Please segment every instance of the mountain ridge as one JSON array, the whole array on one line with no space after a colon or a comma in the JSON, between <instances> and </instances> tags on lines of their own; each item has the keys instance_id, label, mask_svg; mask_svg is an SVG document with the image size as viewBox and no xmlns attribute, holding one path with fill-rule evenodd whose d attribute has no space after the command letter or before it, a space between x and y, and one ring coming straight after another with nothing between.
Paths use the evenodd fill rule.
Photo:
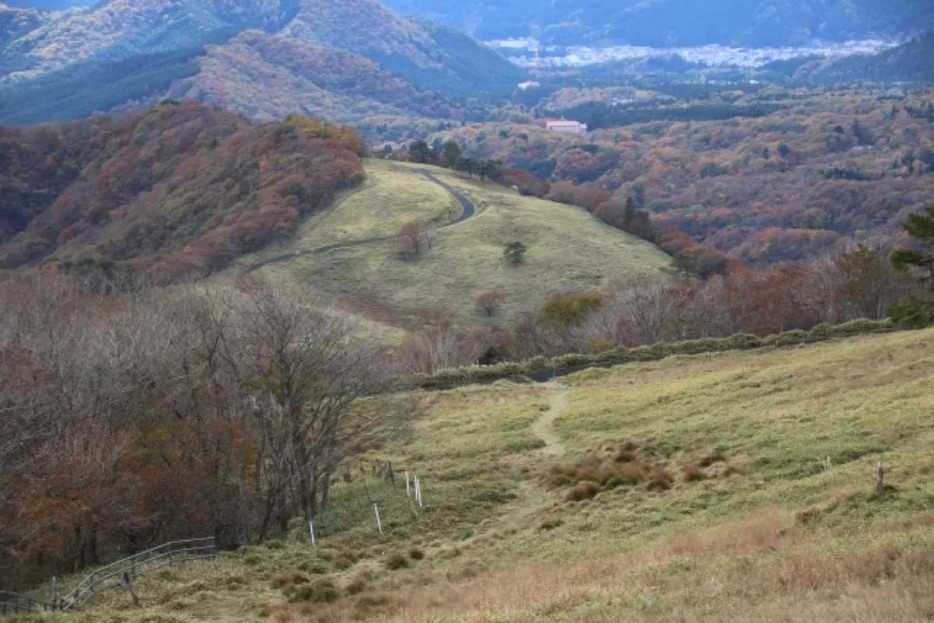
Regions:
<instances>
[{"instance_id":1,"label":"mountain ridge","mask_svg":"<svg viewBox=\"0 0 934 623\"><path fill-rule=\"evenodd\" d=\"M689 0L620 1L594 0L587 2L555 0L549 3L520 0L456 2L452 0L384 0L385 4L405 15L428 17L462 29L481 40L534 36L549 45L597 45L603 42L661 47L718 44L758 47L797 45L816 40L839 41L862 38L889 37L920 32L934 27L934 13L928 0L899 0L881 5L875 0L849 0L844 8L830 0L807 1L803 0L720 0L702 3Z\"/></svg>"},{"instance_id":2,"label":"mountain ridge","mask_svg":"<svg viewBox=\"0 0 934 623\"><path fill-rule=\"evenodd\" d=\"M306 59L310 50L336 50L345 53L339 57L352 65L379 64L384 84L399 84L404 100L419 99L412 91L436 91L461 98L507 95L526 77L524 71L462 33L440 25L400 17L373 0L354 0L336 6L320 0L265 0L255 3L238 0L136 0L111 0L104 4L62 13L52 13L0 5L0 24L10 24L9 35L0 41L0 123L29 123L76 118L119 108L128 101L150 102L166 96L174 82L203 72L202 59L247 31L259 31L292 43ZM301 73L302 68L280 54L284 71ZM248 89L260 91L277 86L253 82ZM204 83L216 82L216 77L208 74L200 76ZM33 101L37 106L21 107L21 101ZM321 52L335 61L335 54Z\"/></svg>"}]
</instances>

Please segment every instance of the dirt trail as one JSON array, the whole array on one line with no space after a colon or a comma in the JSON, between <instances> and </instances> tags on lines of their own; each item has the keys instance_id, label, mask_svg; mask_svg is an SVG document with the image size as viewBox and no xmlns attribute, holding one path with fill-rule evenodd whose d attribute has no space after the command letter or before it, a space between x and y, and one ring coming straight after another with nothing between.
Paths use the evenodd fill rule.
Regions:
<instances>
[{"instance_id":1,"label":"dirt trail","mask_svg":"<svg viewBox=\"0 0 934 623\"><path fill-rule=\"evenodd\" d=\"M570 390L556 383L547 383L551 391L549 395L549 407L531 426L532 433L544 442L545 446L542 451L546 455L556 457L564 455L566 450L559 436L554 428L554 423L567 407L567 397Z\"/></svg>"}]
</instances>

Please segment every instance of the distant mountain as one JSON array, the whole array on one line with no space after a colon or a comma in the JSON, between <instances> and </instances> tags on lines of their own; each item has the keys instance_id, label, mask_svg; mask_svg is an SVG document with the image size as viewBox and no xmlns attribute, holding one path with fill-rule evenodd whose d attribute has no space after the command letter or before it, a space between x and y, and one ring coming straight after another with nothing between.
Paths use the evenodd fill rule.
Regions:
<instances>
[{"instance_id":1,"label":"distant mountain","mask_svg":"<svg viewBox=\"0 0 934 623\"><path fill-rule=\"evenodd\" d=\"M13 7L20 8L28 8L53 11L61 11L69 8L76 7L90 6L97 3L100 0L4 0L3 4Z\"/></svg>"},{"instance_id":2,"label":"distant mountain","mask_svg":"<svg viewBox=\"0 0 934 623\"><path fill-rule=\"evenodd\" d=\"M756 47L798 45L815 40L836 41L917 33L934 27L934 2L929 0L667 0L480 0L383 0L384 4L404 14L432 18L461 29L482 40L534 36L547 43L562 45L593 45L605 42L661 47L718 44Z\"/></svg>"},{"instance_id":3,"label":"distant mountain","mask_svg":"<svg viewBox=\"0 0 934 623\"><path fill-rule=\"evenodd\" d=\"M388 85L395 85L404 103L395 110L409 110L407 102L424 107L425 100L441 100L441 96L417 94L428 89L456 97L508 94L526 76L520 69L464 34L439 24L403 19L373 0L346 0L337 4L328 0L110 0L90 8L54 13L0 6L0 111L0 123L20 123L75 118L120 107L131 101L148 101L169 92L211 93L219 90L214 68L228 76L238 74L237 79L223 87L242 89L247 98L262 93L268 101L296 99L296 83L266 80L288 74L303 75L319 89L329 89L307 73L308 63L326 69L329 75L341 73L342 62L351 76L367 65L369 85L377 83L375 101L389 104ZM260 118L294 112L286 106L272 106L256 114ZM250 72L249 58L264 64L266 70ZM344 81L344 92L355 88ZM247 30L253 34L238 39ZM184 79L185 85L172 84Z\"/></svg>"},{"instance_id":4,"label":"distant mountain","mask_svg":"<svg viewBox=\"0 0 934 623\"><path fill-rule=\"evenodd\" d=\"M126 266L176 276L193 272L203 274L219 269L241 254L257 250L275 238L291 235L301 218L328 204L335 194L364 180L360 157L366 147L356 131L322 123L308 117L293 117L281 122L252 126L240 116L189 102L180 104L167 103L136 115L113 118L104 116L62 124L45 124L23 130L0 126L0 269L58 261L81 265Z\"/></svg>"},{"instance_id":5,"label":"distant mountain","mask_svg":"<svg viewBox=\"0 0 934 623\"><path fill-rule=\"evenodd\" d=\"M166 94L173 99L194 99L223 109L234 110L254 119L278 119L295 112L325 117L335 122L358 124L370 117L382 115L401 116L416 113L429 117L458 118L461 113L457 103L433 91L420 89L411 82L391 73L376 63L362 56L345 51L306 44L284 35L274 35L253 30L242 33L224 45L210 46L206 54L195 60L198 71L173 83Z\"/></svg>"}]
</instances>

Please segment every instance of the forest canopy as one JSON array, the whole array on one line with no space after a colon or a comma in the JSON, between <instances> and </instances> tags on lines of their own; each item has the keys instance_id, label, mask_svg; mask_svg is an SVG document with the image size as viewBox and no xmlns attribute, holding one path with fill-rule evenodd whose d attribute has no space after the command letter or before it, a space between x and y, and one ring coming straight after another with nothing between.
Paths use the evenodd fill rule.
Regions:
<instances>
[{"instance_id":1,"label":"forest canopy","mask_svg":"<svg viewBox=\"0 0 934 623\"><path fill-rule=\"evenodd\" d=\"M70 123L41 125L26 129L0 127L0 268L56 263L65 265L103 263L175 277L186 274L205 275L222 268L239 255L260 249L273 239L291 234L301 219L328 204L337 192L362 182L364 175L360 159L366 147L356 130L294 115L282 122L254 125L234 114L191 103L167 102L138 115L117 118L101 117Z\"/></svg>"}]
</instances>

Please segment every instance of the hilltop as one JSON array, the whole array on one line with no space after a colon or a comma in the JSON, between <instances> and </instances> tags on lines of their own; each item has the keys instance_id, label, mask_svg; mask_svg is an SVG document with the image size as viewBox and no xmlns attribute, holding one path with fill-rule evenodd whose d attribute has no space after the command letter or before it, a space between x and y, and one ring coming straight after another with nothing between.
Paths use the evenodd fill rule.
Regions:
<instances>
[{"instance_id":1,"label":"hilltop","mask_svg":"<svg viewBox=\"0 0 934 623\"><path fill-rule=\"evenodd\" d=\"M294 236L255 254L241 258L232 272L260 265L257 273L291 291L313 291L394 324L411 327L422 322L419 315L438 309L450 310L460 324L497 323L520 312L536 310L547 295L562 291L601 290L613 280L658 273L671 264L669 257L649 243L604 224L580 209L521 195L505 187L468 179L466 175L435 167L369 159L364 164L368 181L339 198L331 208L308 220ZM406 222L420 222L426 240L418 256L406 260L399 257L397 236ZM448 226L463 210L450 192L424 174L427 173L465 195L478 212L463 222ZM491 318L473 304L476 298L487 291L500 291L506 296ZM502 258L505 245L518 240L528 247L524 263L512 267Z\"/></svg>"},{"instance_id":2,"label":"hilltop","mask_svg":"<svg viewBox=\"0 0 934 623\"><path fill-rule=\"evenodd\" d=\"M106 592L98 610L59 618L65 622L114 616L126 621L340 621L380 619L399 622L460 621L865 621L893 623L925 620L934 607L934 533L929 380L934 371L934 332L930 330L859 338L799 348L673 358L660 362L586 371L555 383L520 386L509 383L398 397L417 400L424 410L412 428L357 463L335 489L331 509L319 517L317 548L307 543L307 526L297 521L282 539L221 554L219 562L161 571L136 583L144 607L134 610L126 592ZM403 470L418 474L424 483L425 507L415 509L405 496ZM389 459L396 468L395 489L370 468ZM386 534L378 534L369 500L378 501ZM873 473L880 460L885 468L884 486L877 490Z\"/></svg>"},{"instance_id":3,"label":"hilltop","mask_svg":"<svg viewBox=\"0 0 934 623\"><path fill-rule=\"evenodd\" d=\"M238 39L231 48L219 50L244 31L253 30L282 38L297 51L289 55L280 48L274 58L272 71L253 71L247 85L227 84L247 98L259 90L275 98L280 90L293 96L302 91L277 74L302 73L309 56L319 56L318 65L339 62L353 72L357 66L380 65L379 90L398 91L401 109L439 117L445 108L424 105L435 95L420 96L411 92L433 90L455 96L495 96L510 92L525 74L503 58L463 34L439 24L403 19L373 0L357 0L337 4L315 0L296 0L183 2L111 0L91 7L62 12L48 12L0 6L0 23L11 24L10 34L0 40L0 123L23 123L74 118L163 97L175 80L188 79L189 87L208 91L225 83L227 70L212 71L220 57L230 60L241 71L249 62L250 52L243 49L257 38ZM198 62L207 52L215 61ZM313 93L307 100L312 107L316 97Z\"/></svg>"}]
</instances>

